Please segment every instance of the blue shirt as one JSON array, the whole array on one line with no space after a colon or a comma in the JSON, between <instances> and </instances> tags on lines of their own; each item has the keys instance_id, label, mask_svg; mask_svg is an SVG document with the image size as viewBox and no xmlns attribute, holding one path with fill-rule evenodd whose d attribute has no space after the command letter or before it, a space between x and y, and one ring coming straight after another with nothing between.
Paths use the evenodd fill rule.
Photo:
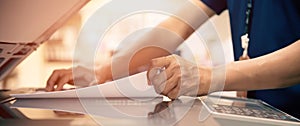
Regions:
<instances>
[{"instance_id":1,"label":"blue shirt","mask_svg":"<svg viewBox=\"0 0 300 126\"><path fill-rule=\"evenodd\" d=\"M253 0L253 5L252 14L250 20L250 31L249 56L253 58L264 55L285 47L300 39L300 0ZM242 53L241 42L240 37L245 33L247 2L249 0L202 0L205 4L215 11L218 14L227 9L229 10L233 44L234 54L235 60L238 60ZM282 89L268 90L252 91L248 92L248 97L260 99L270 104L275 107L280 109L300 119L300 105L298 101L300 100L300 84L295 86L287 88ZM282 65L288 65L287 63Z\"/></svg>"}]
</instances>

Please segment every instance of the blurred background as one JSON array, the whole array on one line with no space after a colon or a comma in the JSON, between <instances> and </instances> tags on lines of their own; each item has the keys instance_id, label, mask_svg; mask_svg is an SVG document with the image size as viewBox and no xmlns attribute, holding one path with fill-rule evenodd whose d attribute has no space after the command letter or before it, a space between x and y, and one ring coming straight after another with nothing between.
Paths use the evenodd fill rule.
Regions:
<instances>
[{"instance_id":1,"label":"blurred background","mask_svg":"<svg viewBox=\"0 0 300 126\"><path fill-rule=\"evenodd\" d=\"M74 50L75 50L76 42L80 29L89 16L98 8L110 1L104 0L91 0L80 12L75 15L62 27L55 33L52 36L49 40L42 45L24 61L6 78L2 81L0 83L1 88L13 89L27 87L45 87L48 78L54 69L64 69L72 67ZM189 60L202 65L212 66L211 57L215 55L216 59L214 59L214 65L218 65L218 56L221 64L224 57L227 63L233 61L233 56L228 12L226 11L219 16L215 16L199 29L200 37L195 34L192 35L183 45L178 48L180 55ZM153 27L163 20L167 18L168 16L156 13L140 13L138 14L131 15L118 22L108 30L101 42L101 49L97 50L99 54L96 58L97 64L101 64L108 61L110 58L112 53L121 41L125 39L130 34L142 28ZM214 49L214 45L219 45L221 41L225 54L224 56L213 54L218 48ZM114 14L114 10L110 10L104 17L98 17L108 23L111 23L110 15ZM88 44L88 41L86 46L80 46L80 50L88 50L92 44ZM204 37L207 42L203 42L203 38L200 36ZM231 92L230 96L235 92ZM190 54L190 49L193 54ZM86 36L87 38L92 36ZM210 53L207 53L209 49Z\"/></svg>"}]
</instances>

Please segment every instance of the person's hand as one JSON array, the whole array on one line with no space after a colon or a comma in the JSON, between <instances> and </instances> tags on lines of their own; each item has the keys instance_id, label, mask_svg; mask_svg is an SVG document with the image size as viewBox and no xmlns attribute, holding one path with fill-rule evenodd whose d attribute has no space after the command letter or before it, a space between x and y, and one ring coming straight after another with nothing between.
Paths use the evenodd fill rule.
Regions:
<instances>
[{"instance_id":1,"label":"person's hand","mask_svg":"<svg viewBox=\"0 0 300 126\"><path fill-rule=\"evenodd\" d=\"M46 89L46 91L57 91L62 90L64 85L67 84L69 84L82 87L88 86L96 84L101 84L107 81L111 81L112 79L111 68L110 70L111 66L110 64L106 64L100 67L95 70L89 69L81 66L73 67L75 68L63 69L55 70L49 78L47 82Z\"/></svg>"},{"instance_id":2,"label":"person's hand","mask_svg":"<svg viewBox=\"0 0 300 126\"><path fill-rule=\"evenodd\" d=\"M49 78L47 82L46 89L46 91L57 91L62 90L64 85L67 84L69 84L77 86L89 86L92 82L97 83L96 78L95 80L95 75L93 70L81 66L77 66L77 67L66 69L64 69L54 70L52 74Z\"/></svg>"},{"instance_id":3,"label":"person's hand","mask_svg":"<svg viewBox=\"0 0 300 126\"><path fill-rule=\"evenodd\" d=\"M159 94L165 95L171 99L175 99L182 95L189 96L194 96L205 95L207 94L209 90L210 84L211 68L199 67L195 64L187 61L180 57L176 55L170 55L170 56L158 58L152 60L147 75L149 83L154 86L156 92Z\"/></svg>"}]
</instances>

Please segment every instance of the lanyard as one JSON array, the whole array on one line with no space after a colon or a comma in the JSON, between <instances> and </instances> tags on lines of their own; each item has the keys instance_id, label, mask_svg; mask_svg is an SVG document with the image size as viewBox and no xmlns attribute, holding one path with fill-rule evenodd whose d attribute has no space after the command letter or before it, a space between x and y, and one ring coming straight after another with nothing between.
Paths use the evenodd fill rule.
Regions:
<instances>
[{"instance_id":1,"label":"lanyard","mask_svg":"<svg viewBox=\"0 0 300 126\"><path fill-rule=\"evenodd\" d=\"M249 44L250 38L249 40L250 26L250 18L252 10L253 3L252 0L248 0L247 4L246 17L245 26L245 30L244 32L245 34L241 36L241 40L242 48L244 49L242 57L246 58L247 56L248 58L248 50Z\"/></svg>"}]
</instances>

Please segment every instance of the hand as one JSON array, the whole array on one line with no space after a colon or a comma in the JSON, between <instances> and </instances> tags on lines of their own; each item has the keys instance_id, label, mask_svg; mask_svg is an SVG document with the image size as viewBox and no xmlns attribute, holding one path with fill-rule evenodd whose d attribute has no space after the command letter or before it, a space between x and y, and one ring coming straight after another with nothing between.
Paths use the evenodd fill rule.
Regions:
<instances>
[{"instance_id":1,"label":"hand","mask_svg":"<svg viewBox=\"0 0 300 126\"><path fill-rule=\"evenodd\" d=\"M180 57L176 55L172 55L170 56L154 59L152 60L147 75L149 83L154 86L155 90L158 94L161 94L167 96L171 99L175 99L182 95L190 96L194 96L203 95L207 94L209 90L210 84L211 68L199 67L197 65L187 61Z\"/></svg>"},{"instance_id":2,"label":"hand","mask_svg":"<svg viewBox=\"0 0 300 126\"><path fill-rule=\"evenodd\" d=\"M89 86L92 82L97 83L97 80L96 82L94 71L81 66L76 67L67 69L63 69L55 70L49 78L47 82L46 91L57 91L62 90L64 85L67 83L72 85L76 84L76 86ZM56 85L56 89L55 87ZM73 74L74 73L76 74Z\"/></svg>"},{"instance_id":3,"label":"hand","mask_svg":"<svg viewBox=\"0 0 300 126\"><path fill-rule=\"evenodd\" d=\"M96 71L80 66L78 66L73 68L65 69L55 70L49 78L47 82L46 91L57 91L62 90L64 85L67 84L69 84L77 86L89 86L95 84L101 84L107 81L113 80L112 79L111 69L111 64L106 64L99 68L95 70ZM56 85L56 89L55 87Z\"/></svg>"}]
</instances>

